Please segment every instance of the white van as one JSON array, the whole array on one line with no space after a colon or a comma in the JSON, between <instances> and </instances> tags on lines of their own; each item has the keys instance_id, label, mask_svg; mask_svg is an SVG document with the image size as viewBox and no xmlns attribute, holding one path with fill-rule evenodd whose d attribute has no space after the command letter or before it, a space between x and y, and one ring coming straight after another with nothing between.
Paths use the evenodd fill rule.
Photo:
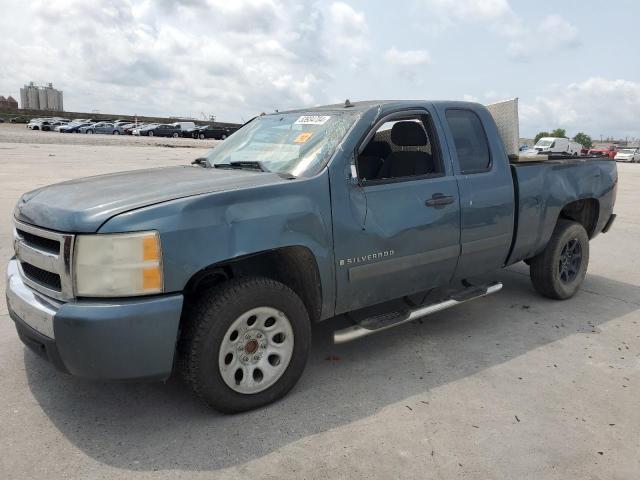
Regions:
<instances>
[{"instance_id":1,"label":"white van","mask_svg":"<svg viewBox=\"0 0 640 480\"><path fill-rule=\"evenodd\" d=\"M196 126L194 122L182 121L178 122L174 122L173 125L180 126L181 131L190 131L194 130Z\"/></svg>"},{"instance_id":2,"label":"white van","mask_svg":"<svg viewBox=\"0 0 640 480\"><path fill-rule=\"evenodd\" d=\"M535 145L533 148L538 152L552 154L550 153L566 154L576 156L581 155L582 145L566 138L552 137L542 137Z\"/></svg>"}]
</instances>

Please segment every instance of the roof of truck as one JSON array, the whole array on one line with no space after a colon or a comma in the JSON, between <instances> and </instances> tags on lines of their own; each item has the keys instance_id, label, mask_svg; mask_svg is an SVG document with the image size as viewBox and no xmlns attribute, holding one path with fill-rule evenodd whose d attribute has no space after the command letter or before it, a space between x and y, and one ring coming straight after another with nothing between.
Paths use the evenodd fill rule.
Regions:
<instances>
[{"instance_id":1,"label":"roof of truck","mask_svg":"<svg viewBox=\"0 0 640 480\"><path fill-rule=\"evenodd\" d=\"M341 103L295 109L275 113L285 113L308 112L316 111L320 112L325 111L348 110L363 112L381 106L413 106L426 103L441 104L456 104L458 107L464 105L477 107L482 105L475 102L457 101L432 101L421 99L423 100L373 100L352 102L348 101Z\"/></svg>"}]
</instances>

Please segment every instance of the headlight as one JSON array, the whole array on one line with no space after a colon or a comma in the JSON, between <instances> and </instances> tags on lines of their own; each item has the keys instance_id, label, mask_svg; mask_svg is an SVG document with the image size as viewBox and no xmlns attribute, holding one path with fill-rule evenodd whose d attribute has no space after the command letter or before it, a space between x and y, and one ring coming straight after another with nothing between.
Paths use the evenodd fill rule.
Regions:
<instances>
[{"instance_id":1,"label":"headlight","mask_svg":"<svg viewBox=\"0 0 640 480\"><path fill-rule=\"evenodd\" d=\"M86 297L101 297L134 296L161 293L163 289L162 261L160 240L158 232L141 232L137 233L115 234L80 235L76 236L74 266L76 295Z\"/></svg>"}]
</instances>

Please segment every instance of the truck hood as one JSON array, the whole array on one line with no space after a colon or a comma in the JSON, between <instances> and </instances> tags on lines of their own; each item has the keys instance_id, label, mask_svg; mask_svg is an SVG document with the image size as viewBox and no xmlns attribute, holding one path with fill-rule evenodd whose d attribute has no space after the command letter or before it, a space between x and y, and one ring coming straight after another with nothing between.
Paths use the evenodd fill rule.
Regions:
<instances>
[{"instance_id":1,"label":"truck hood","mask_svg":"<svg viewBox=\"0 0 640 480\"><path fill-rule=\"evenodd\" d=\"M130 171L84 178L47 186L24 194L16 206L14 215L18 220L41 227L63 232L95 232L109 218L124 212L159 203L190 196L273 184L288 181L277 174L246 170L233 170L184 166L179 166Z\"/></svg>"}]
</instances>

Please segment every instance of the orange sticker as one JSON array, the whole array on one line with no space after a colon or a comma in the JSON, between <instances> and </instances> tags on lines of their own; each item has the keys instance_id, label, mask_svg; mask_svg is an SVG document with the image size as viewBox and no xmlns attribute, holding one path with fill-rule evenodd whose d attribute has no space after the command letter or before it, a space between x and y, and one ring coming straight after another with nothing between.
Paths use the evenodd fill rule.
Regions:
<instances>
[{"instance_id":1,"label":"orange sticker","mask_svg":"<svg viewBox=\"0 0 640 480\"><path fill-rule=\"evenodd\" d=\"M294 139L294 143L299 144L301 144L307 142L312 135L312 133L301 133Z\"/></svg>"}]
</instances>

